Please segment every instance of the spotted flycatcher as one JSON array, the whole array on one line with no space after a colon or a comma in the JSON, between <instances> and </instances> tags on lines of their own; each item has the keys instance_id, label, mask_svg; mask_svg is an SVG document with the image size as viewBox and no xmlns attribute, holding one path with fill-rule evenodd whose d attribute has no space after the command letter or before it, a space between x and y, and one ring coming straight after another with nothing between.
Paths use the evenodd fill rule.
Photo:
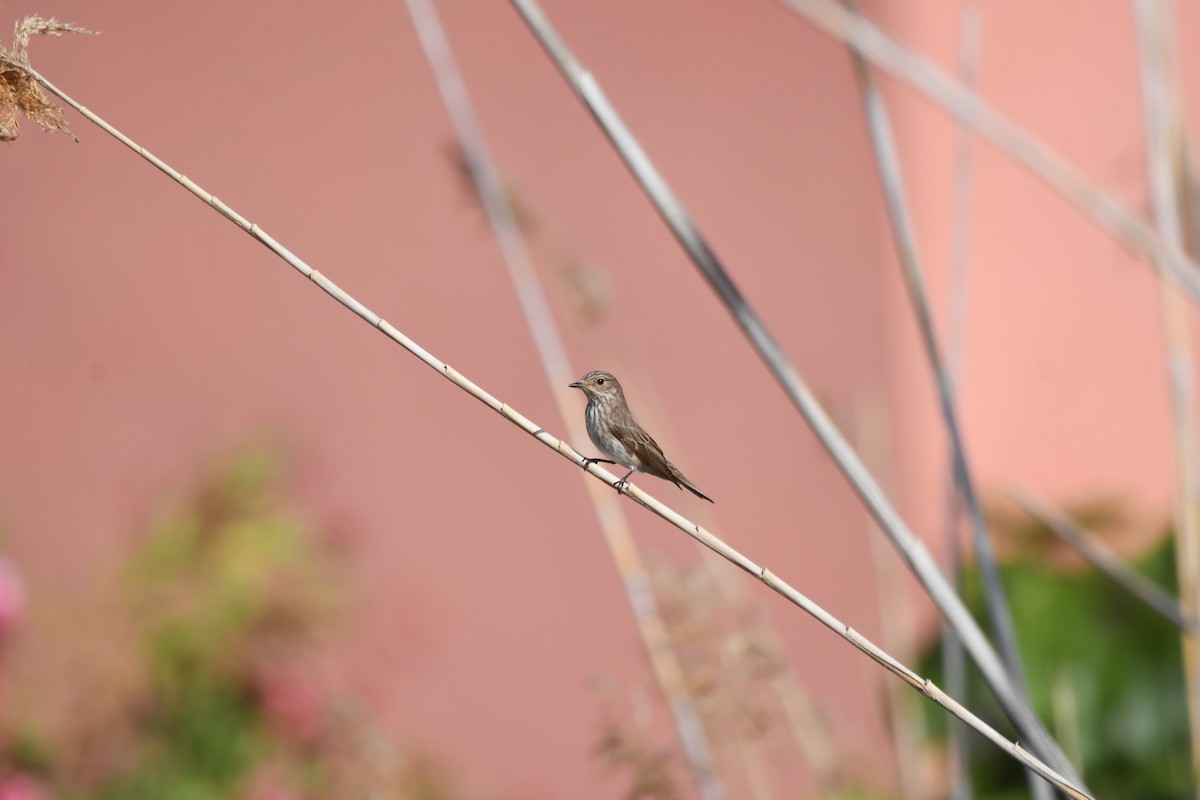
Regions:
<instances>
[{"instance_id":1,"label":"spotted flycatcher","mask_svg":"<svg viewBox=\"0 0 1200 800\"><path fill-rule=\"evenodd\" d=\"M588 402L585 412L586 428L592 442L608 459L593 458L585 459L585 468L592 463L599 462L620 464L631 470L616 483L619 490L627 484L628 478L635 472L640 471L674 483L679 488L685 488L702 499L713 502L693 484L666 458L658 444L645 432L630 412L621 386L615 377L607 372L595 370L568 386L584 391Z\"/></svg>"}]
</instances>

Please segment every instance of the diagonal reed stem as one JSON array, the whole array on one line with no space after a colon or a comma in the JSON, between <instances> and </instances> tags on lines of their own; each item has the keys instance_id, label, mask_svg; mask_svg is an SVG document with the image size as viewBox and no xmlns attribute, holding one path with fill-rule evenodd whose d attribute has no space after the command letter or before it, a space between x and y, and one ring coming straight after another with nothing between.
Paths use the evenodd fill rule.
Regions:
<instances>
[{"instance_id":1,"label":"diagonal reed stem","mask_svg":"<svg viewBox=\"0 0 1200 800\"><path fill-rule=\"evenodd\" d=\"M594 465L588 465L581 454L446 364L324 276L218 198L169 165L79 103L30 67L29 74L48 90L257 240L345 307L423 362L437 373L552 450L616 490L617 476ZM665 520L772 589L906 683L967 724L1021 764L1030 766L1062 789L1069 797L1089 800L1090 794L1016 742L1010 741L954 699L813 602L794 587L704 529L631 483L621 491L647 510Z\"/></svg>"},{"instance_id":2,"label":"diagonal reed stem","mask_svg":"<svg viewBox=\"0 0 1200 800\"><path fill-rule=\"evenodd\" d=\"M1185 140L1177 79L1177 64L1172 39L1172 8L1168 0L1133 0L1143 101L1146 124L1147 166L1154 217L1163 239L1170 245L1181 249L1185 246L1182 219L1181 185L1188 177L1184 159ZM1200 610L1200 530L1195 418L1194 369L1189 337L1188 309L1178 288L1166 276L1166 264L1155 261L1163 278L1160 282L1174 458L1174 502L1175 552L1181 602L1185 615L1194 619ZM1182 635L1193 779L1200 786L1200 638L1194 629L1183 629Z\"/></svg>"},{"instance_id":3,"label":"diagonal reed stem","mask_svg":"<svg viewBox=\"0 0 1200 800\"><path fill-rule=\"evenodd\" d=\"M432 0L405 0L466 161L471 176L499 248L564 426L575 441L586 441L580 411L567 384L579 375L571 369L563 341L535 270L531 256L478 123L468 92ZM620 577L655 678L668 703L692 777L705 800L722 800L726 795L718 775L702 721L664 623L641 554L615 494L581 474L611 556Z\"/></svg>"},{"instance_id":4,"label":"diagonal reed stem","mask_svg":"<svg viewBox=\"0 0 1200 800\"><path fill-rule=\"evenodd\" d=\"M1027 706L1031 704L1014 625L983 511L968 464L954 400L952 382L936 334L924 279L924 269L918 249L915 226L906 198L902 169L886 105L867 62L857 51L851 50L855 74L863 100L868 130L881 182L895 247L925 352L933 374L940 410L948 434L953 477L969 519L977 565L982 576L985 602L994 636L1015 692ZM1053 794L1048 785L1030 775L1031 793L1039 800L1050 800Z\"/></svg>"},{"instance_id":5,"label":"diagonal reed stem","mask_svg":"<svg viewBox=\"0 0 1200 800\"><path fill-rule=\"evenodd\" d=\"M1022 701L989 641L919 539L914 536L852 447L826 414L791 362L738 289L686 211L607 98L596 79L582 66L533 0L510 0L564 77L585 104L686 252L723 302L780 385L807 422L940 610L961 638L999 704L1034 750L1054 768L1077 783L1076 771L1029 706Z\"/></svg>"},{"instance_id":6,"label":"diagonal reed stem","mask_svg":"<svg viewBox=\"0 0 1200 800\"><path fill-rule=\"evenodd\" d=\"M1181 248L1166 241L1146 222L1107 193L1095 187L1073 166L1054 150L983 102L978 95L948 75L929 59L899 44L864 17L848 10L835 0L780 0L788 7L830 36L846 43L874 65L912 86L995 147L1021 164L1046 184L1066 198L1095 224L1133 251L1162 266L1195 303L1200 303L1200 267Z\"/></svg>"},{"instance_id":7,"label":"diagonal reed stem","mask_svg":"<svg viewBox=\"0 0 1200 800\"><path fill-rule=\"evenodd\" d=\"M1069 517L1023 489L1012 489L1009 495L1027 514L1057 536L1093 566L1136 599L1183 631L1200 632L1200 621L1185 614L1178 600L1168 592L1129 566L1101 540L1077 524Z\"/></svg>"}]
</instances>

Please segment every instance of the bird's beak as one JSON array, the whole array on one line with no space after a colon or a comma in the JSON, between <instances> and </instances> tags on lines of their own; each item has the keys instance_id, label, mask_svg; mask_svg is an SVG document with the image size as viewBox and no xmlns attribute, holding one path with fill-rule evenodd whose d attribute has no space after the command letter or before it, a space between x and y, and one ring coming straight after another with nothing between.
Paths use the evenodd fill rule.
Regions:
<instances>
[{"instance_id":1,"label":"bird's beak","mask_svg":"<svg viewBox=\"0 0 1200 800\"><path fill-rule=\"evenodd\" d=\"M584 386L583 382L578 381L568 384L569 388L575 388L582 389Z\"/></svg>"}]
</instances>

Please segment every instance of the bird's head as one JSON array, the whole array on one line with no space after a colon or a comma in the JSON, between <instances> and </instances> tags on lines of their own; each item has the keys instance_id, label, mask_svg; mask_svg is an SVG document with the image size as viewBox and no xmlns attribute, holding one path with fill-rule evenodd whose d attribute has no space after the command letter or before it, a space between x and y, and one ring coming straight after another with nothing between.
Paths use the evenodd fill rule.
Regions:
<instances>
[{"instance_id":1,"label":"bird's head","mask_svg":"<svg viewBox=\"0 0 1200 800\"><path fill-rule=\"evenodd\" d=\"M579 380L570 384L570 387L582 390L590 402L604 402L623 397L623 393L620 384L612 374L599 370L594 370L589 372Z\"/></svg>"}]
</instances>

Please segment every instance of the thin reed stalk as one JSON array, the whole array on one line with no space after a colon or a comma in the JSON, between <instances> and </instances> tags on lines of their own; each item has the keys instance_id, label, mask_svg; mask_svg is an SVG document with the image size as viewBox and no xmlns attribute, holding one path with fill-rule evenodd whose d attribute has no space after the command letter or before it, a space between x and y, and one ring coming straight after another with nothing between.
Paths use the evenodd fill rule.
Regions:
<instances>
[{"instance_id":1,"label":"thin reed stalk","mask_svg":"<svg viewBox=\"0 0 1200 800\"><path fill-rule=\"evenodd\" d=\"M1188 178L1183 155L1185 142L1177 79L1177 62L1172 40L1172 5L1166 0L1133 0L1143 101L1146 124L1147 164L1153 212L1160 235L1171 246L1182 250L1185 246L1179 178ZM1160 283L1174 453L1174 543L1182 606L1186 616L1194 619L1200 608L1200 529L1196 441L1194 377L1187 309L1178 287L1167 278L1167 265L1156 261L1163 278ZM1193 776L1194 782L1200 786L1200 639L1194 629L1183 628L1182 639Z\"/></svg>"},{"instance_id":2,"label":"thin reed stalk","mask_svg":"<svg viewBox=\"0 0 1200 800\"><path fill-rule=\"evenodd\" d=\"M842 763L830 734L828 723L799 679L780 636L771 621L749 597L745 584L736 573L727 570L719 559L711 557L702 559L703 565L723 601L733 613L737 625L742 633L766 659L775 665L770 680L770 690L779 701L779 708L793 741L812 770L820 796L840 796L848 786L847 775L843 773ZM680 454L682 463L687 463L686 445L677 438L671 452ZM704 506L699 511L702 520L714 521L716 514L715 507ZM669 419L656 422L669 430ZM885 648L892 651L885 641Z\"/></svg>"},{"instance_id":3,"label":"thin reed stalk","mask_svg":"<svg viewBox=\"0 0 1200 800\"><path fill-rule=\"evenodd\" d=\"M121 142L273 252L327 294L447 380L550 449L616 490L617 476L586 461L583 455L436 357L319 272L226 204L70 97L30 66L29 75L71 107ZM619 491L757 579L925 696L965 722L1019 763L1031 766L1073 798L1091 798L1087 792L1016 742L1010 741L930 681L918 675L855 630L846 625L768 569L756 563L720 539L631 483Z\"/></svg>"},{"instance_id":4,"label":"thin reed stalk","mask_svg":"<svg viewBox=\"0 0 1200 800\"><path fill-rule=\"evenodd\" d=\"M465 85L432 0L405 0L466 161L467 167L493 232L563 424L575 441L586 441L578 399L567 386L582 373L573 371L527 246L477 120ZM615 494L581 474L611 557L620 577L656 681L669 705L691 776L704 800L722 800L726 795L717 772L699 711L689 689L653 592L645 589L651 583L644 562Z\"/></svg>"},{"instance_id":5,"label":"thin reed stalk","mask_svg":"<svg viewBox=\"0 0 1200 800\"><path fill-rule=\"evenodd\" d=\"M510 0L569 84L585 104L686 252L725 305L756 351L812 429L940 610L957 632L1001 707L1037 753L1077 783L1076 771L1036 715L1015 689L991 644L921 541L915 537L851 446L826 414L793 365L734 283L683 206L607 98L595 77L580 64L534 0Z\"/></svg>"},{"instance_id":6,"label":"thin reed stalk","mask_svg":"<svg viewBox=\"0 0 1200 800\"><path fill-rule=\"evenodd\" d=\"M780 710L793 741L811 769L821 796L840 796L847 787L848 781L825 718L799 679L778 631L761 609L749 596L745 584L736 573L727 570L719 560L710 556L701 560L705 569L725 604L732 610L738 627L767 660L775 664L770 681L770 690L778 700ZM683 463L687 462L686 445L677 439L671 451L680 454ZM715 507L704 506L698 510L710 523L716 518ZM655 425L665 425L669 431L669 420L661 420ZM885 648L892 651L885 641Z\"/></svg>"},{"instance_id":7,"label":"thin reed stalk","mask_svg":"<svg viewBox=\"0 0 1200 800\"><path fill-rule=\"evenodd\" d=\"M749 596L744 582L715 558L702 558L703 566L725 605L729 607L741 632L767 660L775 665L770 678L770 691L778 701L782 717L794 743L811 769L821 796L840 795L846 788L848 782L829 730L828 723L799 679L780 636L772 622ZM699 510L710 523L717 515L713 508L705 506ZM686 447L680 442L671 448L686 462ZM661 420L660 424L669 426L669 421Z\"/></svg>"},{"instance_id":8,"label":"thin reed stalk","mask_svg":"<svg viewBox=\"0 0 1200 800\"><path fill-rule=\"evenodd\" d=\"M828 723L814 703L809 693L801 683L791 664L784 656L785 651L778 633L759 611L749 619L744 618L749 614L742 608L743 625L766 650L768 656L774 654L783 666L771 680L771 688L780 703L780 707L794 742L812 769L819 793L832 796L843 788L846 782L842 774L834 744L830 737ZM717 583L725 587L724 593L730 603L728 588L733 583L723 576L731 573L721 569L722 577Z\"/></svg>"},{"instance_id":9,"label":"thin reed stalk","mask_svg":"<svg viewBox=\"0 0 1200 800\"><path fill-rule=\"evenodd\" d=\"M868 513L866 531L874 577L875 598L882 646L901 657L911 657L916 637L911 603L903 579L903 568L876 529L876 524ZM927 794L922 785L920 750L924 736L923 711L908 704L909 696L893 681L883 687L885 694L885 721L895 752L895 764L898 793L900 800L918 800ZM853 416L855 442L867 465L885 486L891 486L892 478L889 433L886 408L878 394L863 394L854 405Z\"/></svg>"},{"instance_id":10,"label":"thin reed stalk","mask_svg":"<svg viewBox=\"0 0 1200 800\"><path fill-rule=\"evenodd\" d=\"M1200 303L1200 274L1197 263L1180 248L1166 241L1149 224L1110 195L1094 186L1060 154L988 105L973 91L951 77L926 57L898 43L863 16L848 10L835 0L779 0L786 6L832 37L846 43L874 65L910 85L1002 152L1008 155L1073 204L1090 220L1131 250L1162 266L1196 303Z\"/></svg>"},{"instance_id":11,"label":"thin reed stalk","mask_svg":"<svg viewBox=\"0 0 1200 800\"><path fill-rule=\"evenodd\" d=\"M1009 493L1013 501L1035 520L1073 549L1077 553L1126 592L1182 631L1200 632L1200 620L1186 615L1177 599L1168 592L1132 568L1099 538L1079 525L1066 515L1024 489L1012 489Z\"/></svg>"},{"instance_id":12,"label":"thin reed stalk","mask_svg":"<svg viewBox=\"0 0 1200 800\"><path fill-rule=\"evenodd\" d=\"M951 221L951 240L946 337L947 369L952 386L957 390L961 382L965 352L971 223L971 201L973 194L973 142L969 132L961 123L957 123L955 133ZM959 542L959 525L962 509L952 459L948 459L945 483L945 554L947 569L956 588L961 591L962 560ZM958 74L963 84L974 92L977 81L982 48L982 14L977 6L967 5L961 13ZM970 771L969 747L966 728L951 723L948 740L952 763L950 779L950 800L972 800L973 794ZM941 630L941 664L948 690L954 696L965 696L967 689L965 656L961 642L950 627L943 624Z\"/></svg>"},{"instance_id":13,"label":"thin reed stalk","mask_svg":"<svg viewBox=\"0 0 1200 800\"><path fill-rule=\"evenodd\" d=\"M973 800L968 731L962 726L950 724L948 728L950 754L952 762L950 781L950 800ZM940 660L945 682L952 695L965 697L968 689L966 657L962 643L950 625L943 623L941 627L941 649ZM958 539L958 523L961 513L961 498L954 485L952 469L947 479L947 567L953 578L956 589L961 590L962 559Z\"/></svg>"},{"instance_id":14,"label":"thin reed stalk","mask_svg":"<svg viewBox=\"0 0 1200 800\"><path fill-rule=\"evenodd\" d=\"M968 463L955 405L952 383L936 334L924 279L924 269L918 249L915 226L906 198L901 164L886 106L870 67L860 53L851 49L855 75L863 100L868 130L880 178L894 243L912 308L917 320L921 341L933 375L940 410L949 439L953 476L969 520L977 566L982 578L985 604L994 636L1014 690L1026 705L1032 706L1007 596L1000 575L988 527ZM1050 800L1052 793L1048 785L1030 774L1030 790L1037 800Z\"/></svg>"},{"instance_id":15,"label":"thin reed stalk","mask_svg":"<svg viewBox=\"0 0 1200 800\"><path fill-rule=\"evenodd\" d=\"M797 676L778 632L761 610L750 601L743 582L736 579L736 575L710 557L702 561L724 602L731 608L742 631L777 667L770 679L770 690L779 701L779 707L793 741L811 769L822 796L839 794L846 784L825 720ZM710 509L703 509L710 517L715 513Z\"/></svg>"}]
</instances>

